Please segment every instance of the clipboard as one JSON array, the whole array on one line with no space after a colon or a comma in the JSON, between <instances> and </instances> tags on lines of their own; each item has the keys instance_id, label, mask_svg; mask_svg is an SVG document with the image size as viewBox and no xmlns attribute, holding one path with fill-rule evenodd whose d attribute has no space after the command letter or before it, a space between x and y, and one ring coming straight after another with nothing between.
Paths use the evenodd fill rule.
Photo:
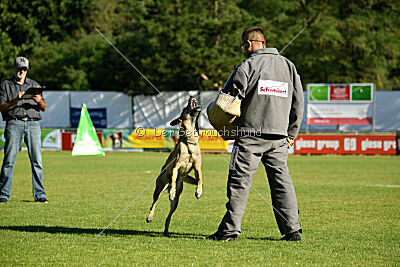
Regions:
<instances>
[{"instance_id":1,"label":"clipboard","mask_svg":"<svg viewBox=\"0 0 400 267\"><path fill-rule=\"evenodd\" d=\"M25 92L25 94L20 98L25 99L30 99L34 96L38 94L41 94L45 88L46 87L32 87L28 88Z\"/></svg>"}]
</instances>

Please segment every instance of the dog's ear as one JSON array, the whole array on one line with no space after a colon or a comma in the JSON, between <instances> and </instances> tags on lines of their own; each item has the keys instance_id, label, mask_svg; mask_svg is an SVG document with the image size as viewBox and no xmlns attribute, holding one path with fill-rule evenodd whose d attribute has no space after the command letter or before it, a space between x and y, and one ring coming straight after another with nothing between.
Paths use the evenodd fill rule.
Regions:
<instances>
[{"instance_id":1,"label":"dog's ear","mask_svg":"<svg viewBox=\"0 0 400 267\"><path fill-rule=\"evenodd\" d=\"M170 122L170 125L173 126L174 126L180 123L181 121L180 117L177 118Z\"/></svg>"}]
</instances>

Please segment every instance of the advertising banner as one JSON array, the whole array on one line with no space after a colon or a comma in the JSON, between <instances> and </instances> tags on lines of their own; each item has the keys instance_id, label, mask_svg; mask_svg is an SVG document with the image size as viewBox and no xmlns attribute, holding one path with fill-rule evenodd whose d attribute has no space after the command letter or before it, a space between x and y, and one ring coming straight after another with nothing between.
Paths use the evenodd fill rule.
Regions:
<instances>
[{"instance_id":1,"label":"advertising banner","mask_svg":"<svg viewBox=\"0 0 400 267\"><path fill-rule=\"evenodd\" d=\"M107 126L107 109L105 108L87 108L88 111L93 124L95 128L106 128ZM81 108L75 108L71 107L70 110L71 127L73 128L77 128L78 127L81 114Z\"/></svg>"},{"instance_id":2,"label":"advertising banner","mask_svg":"<svg viewBox=\"0 0 400 267\"><path fill-rule=\"evenodd\" d=\"M179 136L178 129L168 129L146 128L138 128L134 129L104 129L102 132L102 139L103 147L112 148L113 150L134 148L153 149L169 150L173 149L178 140ZM199 130L199 144L201 149L216 152L226 152L229 144L218 135L216 130Z\"/></svg>"},{"instance_id":3,"label":"advertising banner","mask_svg":"<svg viewBox=\"0 0 400 267\"><path fill-rule=\"evenodd\" d=\"M59 129L54 130L52 129L43 129L41 130L42 134L42 147L43 149L52 150L61 150L62 148L62 139L61 130Z\"/></svg>"},{"instance_id":4,"label":"advertising banner","mask_svg":"<svg viewBox=\"0 0 400 267\"><path fill-rule=\"evenodd\" d=\"M310 125L371 125L373 122L373 98L374 84L355 83L353 84L307 84L307 123Z\"/></svg>"},{"instance_id":5,"label":"advertising banner","mask_svg":"<svg viewBox=\"0 0 400 267\"><path fill-rule=\"evenodd\" d=\"M110 91L99 91L96 90L92 91L70 91L70 101L69 108L76 108L80 110L83 104L86 104L93 123L96 128L114 128L123 129L132 127L132 97L120 92ZM75 118L79 119L80 113L75 111ZM77 122L74 126L69 126L74 128L78 126Z\"/></svg>"},{"instance_id":6,"label":"advertising banner","mask_svg":"<svg viewBox=\"0 0 400 267\"><path fill-rule=\"evenodd\" d=\"M222 139L218 134L217 130L200 130L199 133L200 134L199 141L200 148L203 150L218 152L227 152L228 148L228 142Z\"/></svg>"},{"instance_id":7,"label":"advertising banner","mask_svg":"<svg viewBox=\"0 0 400 267\"><path fill-rule=\"evenodd\" d=\"M128 138L129 142L133 148L139 148L163 149L171 149L174 147L175 143L173 139L174 132L169 130L145 128L138 128L131 132Z\"/></svg>"},{"instance_id":8,"label":"advertising banner","mask_svg":"<svg viewBox=\"0 0 400 267\"><path fill-rule=\"evenodd\" d=\"M372 109L371 104L366 103L364 104L350 104L352 105L341 103L329 103L325 104L321 103L315 104L310 102L307 106L307 118L308 124L313 125L370 125L372 122Z\"/></svg>"},{"instance_id":9,"label":"advertising banner","mask_svg":"<svg viewBox=\"0 0 400 267\"><path fill-rule=\"evenodd\" d=\"M152 149L172 149L175 144L175 138L177 141L178 130L170 130L146 128L138 128L134 129L104 129L102 132L102 139L103 147L110 148L114 150L123 149L131 149L135 148Z\"/></svg>"},{"instance_id":10,"label":"advertising banner","mask_svg":"<svg viewBox=\"0 0 400 267\"><path fill-rule=\"evenodd\" d=\"M60 150L62 149L61 144L61 133L60 129L41 129L41 137L42 147L43 149L56 150ZM4 147L5 140L4 135L4 129L0 129L0 148ZM26 145L23 141L21 147L26 150Z\"/></svg>"},{"instance_id":11,"label":"advertising banner","mask_svg":"<svg viewBox=\"0 0 400 267\"><path fill-rule=\"evenodd\" d=\"M294 154L365 154L396 155L396 140L395 136L385 135L298 135L294 143Z\"/></svg>"},{"instance_id":12,"label":"advertising banner","mask_svg":"<svg viewBox=\"0 0 400 267\"><path fill-rule=\"evenodd\" d=\"M358 103L373 103L373 92L374 84L370 83L354 83L352 84L308 84L307 86L308 94L308 102L340 102L347 103L351 102Z\"/></svg>"},{"instance_id":13,"label":"advertising banner","mask_svg":"<svg viewBox=\"0 0 400 267\"><path fill-rule=\"evenodd\" d=\"M77 137L77 133L75 132L65 132L61 133L62 138L62 142L61 146L63 151L66 150L70 150L72 151ZM100 141L101 143L102 137L101 139L102 135L101 132L97 132L96 134Z\"/></svg>"}]
</instances>

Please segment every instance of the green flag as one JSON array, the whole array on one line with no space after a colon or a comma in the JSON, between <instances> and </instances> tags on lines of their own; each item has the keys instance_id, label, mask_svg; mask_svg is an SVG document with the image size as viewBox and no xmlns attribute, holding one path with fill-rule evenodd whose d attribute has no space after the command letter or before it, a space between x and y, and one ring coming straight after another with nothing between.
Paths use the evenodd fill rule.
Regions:
<instances>
[{"instance_id":1,"label":"green flag","mask_svg":"<svg viewBox=\"0 0 400 267\"><path fill-rule=\"evenodd\" d=\"M78 127L77 131L77 135L72 152L72 156L81 155L99 155L104 156L105 154L98 138L96 132L85 104L82 105L80 118Z\"/></svg>"}]
</instances>

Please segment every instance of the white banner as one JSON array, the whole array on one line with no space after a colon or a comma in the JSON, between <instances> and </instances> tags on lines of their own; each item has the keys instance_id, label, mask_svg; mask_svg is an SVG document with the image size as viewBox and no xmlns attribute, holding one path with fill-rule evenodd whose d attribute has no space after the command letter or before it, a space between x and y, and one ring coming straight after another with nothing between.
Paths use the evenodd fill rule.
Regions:
<instances>
[{"instance_id":1,"label":"white banner","mask_svg":"<svg viewBox=\"0 0 400 267\"><path fill-rule=\"evenodd\" d=\"M132 128L132 97L121 92L109 91L59 91L43 90L43 96L47 104L47 108L45 112L41 112L42 119L40 122L41 128L71 128L71 108L76 108L81 109L83 102L87 105L88 109L101 108L106 109L107 119L106 128ZM4 127L5 125L4 121L0 120L0 127Z\"/></svg>"},{"instance_id":2,"label":"white banner","mask_svg":"<svg viewBox=\"0 0 400 267\"><path fill-rule=\"evenodd\" d=\"M70 114L69 110L70 104L70 91L54 91L46 90L42 92L46 102L47 108L45 112L41 112L42 119L40 122L41 127L53 127L66 128L70 127Z\"/></svg>"},{"instance_id":3,"label":"white banner","mask_svg":"<svg viewBox=\"0 0 400 267\"><path fill-rule=\"evenodd\" d=\"M76 92L71 92L71 100L70 107L75 108L81 109L82 104L86 104L88 109L95 108L105 108L107 113L107 123L106 128L132 128L132 97L125 94L119 92L109 91L94 91L90 92L82 91L78 91Z\"/></svg>"},{"instance_id":4,"label":"white banner","mask_svg":"<svg viewBox=\"0 0 400 267\"><path fill-rule=\"evenodd\" d=\"M151 96L143 95L134 96L134 115L135 127L137 127L167 129L172 128L177 128L177 126L171 127L170 122L180 116L182 111L187 105L189 97L192 96L198 98L198 91L182 91L180 92L164 92L161 94ZM200 117L199 122L201 129L201 119ZM203 105L203 113L205 109Z\"/></svg>"},{"instance_id":5,"label":"white banner","mask_svg":"<svg viewBox=\"0 0 400 267\"><path fill-rule=\"evenodd\" d=\"M307 108L307 118L308 124L313 125L367 125L372 124L372 104L368 103L359 104L337 103L325 103L327 104L319 103L308 103Z\"/></svg>"}]
</instances>

